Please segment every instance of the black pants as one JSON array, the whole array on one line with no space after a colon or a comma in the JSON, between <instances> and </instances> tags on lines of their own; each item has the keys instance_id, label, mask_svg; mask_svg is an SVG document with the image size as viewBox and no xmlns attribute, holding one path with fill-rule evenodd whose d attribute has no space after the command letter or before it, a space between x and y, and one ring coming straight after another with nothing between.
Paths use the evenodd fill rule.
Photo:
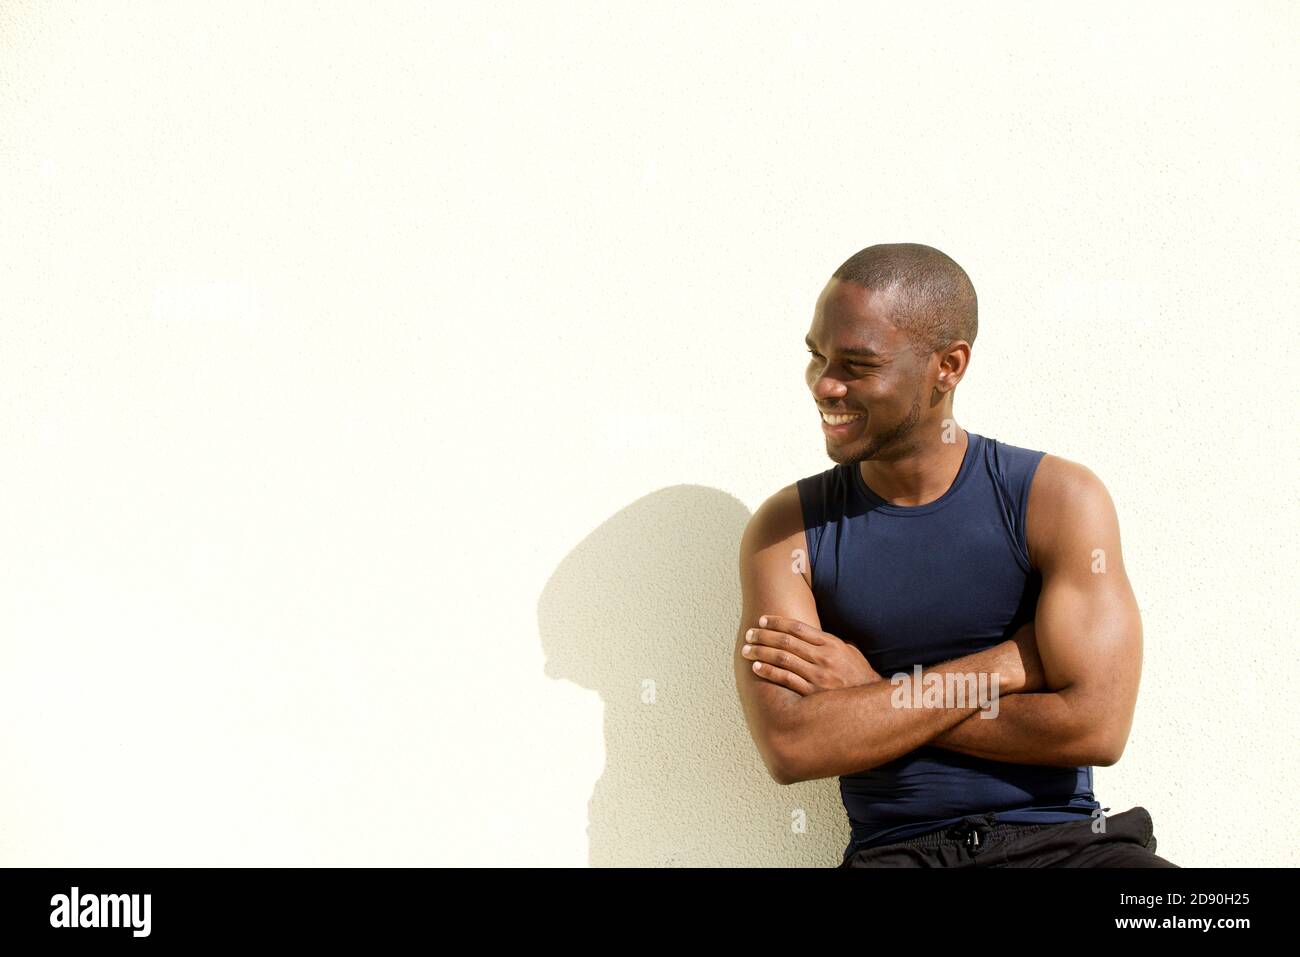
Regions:
<instances>
[{"instance_id":1,"label":"black pants","mask_svg":"<svg viewBox=\"0 0 1300 957\"><path fill-rule=\"evenodd\" d=\"M1077 822L1041 824L997 823L995 813L969 816L957 825L894 843L859 849L846 858L838 867L1123 867L1179 867L1154 853L1157 845L1151 815L1141 806L1104 818L1105 830L1093 831L1103 819L1086 818Z\"/></svg>"}]
</instances>

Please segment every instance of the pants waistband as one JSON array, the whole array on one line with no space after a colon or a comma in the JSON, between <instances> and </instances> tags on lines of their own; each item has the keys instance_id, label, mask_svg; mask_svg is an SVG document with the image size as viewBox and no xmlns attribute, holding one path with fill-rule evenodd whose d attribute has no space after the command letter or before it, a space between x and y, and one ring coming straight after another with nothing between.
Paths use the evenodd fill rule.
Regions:
<instances>
[{"instance_id":1,"label":"pants waistband","mask_svg":"<svg viewBox=\"0 0 1300 957\"><path fill-rule=\"evenodd\" d=\"M1000 836L1009 832L1026 833L1049 827L1060 826L1055 822L1033 824L1025 823L997 822L995 813L968 817L953 825L920 835L876 846L886 846L890 844L903 844L917 846L935 846L950 843L962 843L969 847L977 847L987 842L992 837Z\"/></svg>"}]
</instances>

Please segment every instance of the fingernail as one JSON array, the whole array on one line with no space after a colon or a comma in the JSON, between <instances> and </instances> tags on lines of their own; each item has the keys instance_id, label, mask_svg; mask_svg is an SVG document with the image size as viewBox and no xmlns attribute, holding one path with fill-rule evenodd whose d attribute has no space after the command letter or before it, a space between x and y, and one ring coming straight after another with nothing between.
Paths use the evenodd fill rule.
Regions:
<instances>
[{"instance_id":1,"label":"fingernail","mask_svg":"<svg viewBox=\"0 0 1300 957\"><path fill-rule=\"evenodd\" d=\"M758 623L760 627L766 627L767 623L767 616L760 617L760 618Z\"/></svg>"}]
</instances>

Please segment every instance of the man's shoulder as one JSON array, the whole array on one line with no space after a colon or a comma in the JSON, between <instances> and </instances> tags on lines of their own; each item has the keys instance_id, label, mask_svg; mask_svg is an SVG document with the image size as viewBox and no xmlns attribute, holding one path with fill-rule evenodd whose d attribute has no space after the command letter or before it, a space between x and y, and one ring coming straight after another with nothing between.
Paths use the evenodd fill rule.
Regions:
<instances>
[{"instance_id":1,"label":"man's shoulder","mask_svg":"<svg viewBox=\"0 0 1300 957\"><path fill-rule=\"evenodd\" d=\"M1115 508L1106 485L1094 471L1081 463L1053 453L1043 453L1035 471L1029 493L1026 518L1028 545L1032 564L1038 568L1062 543L1076 539L1079 532L1092 526L1105 526L1115 521Z\"/></svg>"},{"instance_id":2,"label":"man's shoulder","mask_svg":"<svg viewBox=\"0 0 1300 957\"><path fill-rule=\"evenodd\" d=\"M1027 446L1017 445L998 439L988 438L995 456L1004 466L1009 463L1017 466L1031 477L1031 501L1037 500L1039 504L1068 504L1070 500L1088 492L1105 488L1100 478L1087 466L1059 455Z\"/></svg>"},{"instance_id":3,"label":"man's shoulder","mask_svg":"<svg viewBox=\"0 0 1300 957\"><path fill-rule=\"evenodd\" d=\"M801 555L807 555L807 540L804 507L798 488L798 482L793 482L768 496L752 514L743 533L740 552L742 577L764 574L759 569L785 569ZM805 560L798 569L811 589L811 577Z\"/></svg>"},{"instance_id":4,"label":"man's shoulder","mask_svg":"<svg viewBox=\"0 0 1300 957\"><path fill-rule=\"evenodd\" d=\"M1043 451L1027 446L1019 445L989 436L983 436L984 455L989 458L1003 471L1032 471L1045 454Z\"/></svg>"},{"instance_id":5,"label":"man's shoulder","mask_svg":"<svg viewBox=\"0 0 1300 957\"><path fill-rule=\"evenodd\" d=\"M838 496L834 483L844 481L842 466L835 465L820 472L810 474L797 479L771 493L758 507L751 516L746 529L745 537L751 550L761 548L775 541L787 542L806 539L805 530L811 526L819 526L825 521L828 502Z\"/></svg>"},{"instance_id":6,"label":"man's shoulder","mask_svg":"<svg viewBox=\"0 0 1300 957\"><path fill-rule=\"evenodd\" d=\"M774 535L784 538L802 529L802 500L799 486L803 479L794 481L770 494L758 507L750 517L747 529L747 535L757 535L764 539L771 539Z\"/></svg>"},{"instance_id":7,"label":"man's shoulder","mask_svg":"<svg viewBox=\"0 0 1300 957\"><path fill-rule=\"evenodd\" d=\"M1092 470L1082 463L1051 453L1043 453L1036 470L1031 492L1031 501L1036 493L1042 502L1065 506L1086 504L1087 498L1106 491L1104 483Z\"/></svg>"},{"instance_id":8,"label":"man's shoulder","mask_svg":"<svg viewBox=\"0 0 1300 957\"><path fill-rule=\"evenodd\" d=\"M800 477L772 493L762 503L751 518L751 522L770 524L774 523L787 528L797 525L801 530L811 515L824 505L826 499L834 494L833 487L835 482L842 480L842 466L834 465L824 470Z\"/></svg>"}]
</instances>

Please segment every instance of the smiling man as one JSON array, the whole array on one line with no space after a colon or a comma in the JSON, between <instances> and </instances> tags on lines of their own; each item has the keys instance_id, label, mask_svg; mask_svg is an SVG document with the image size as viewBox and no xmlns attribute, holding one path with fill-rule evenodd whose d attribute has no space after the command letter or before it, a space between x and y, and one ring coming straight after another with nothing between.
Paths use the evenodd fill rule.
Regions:
<instances>
[{"instance_id":1,"label":"smiling man","mask_svg":"<svg viewBox=\"0 0 1300 957\"><path fill-rule=\"evenodd\" d=\"M782 785L837 775L852 834L840 866L1177 866L1157 856L1151 816L1141 806L1107 818L1094 795L1092 767L1118 761L1131 728L1141 666L1141 621L1122 560L1117 515L1104 484L1082 464L966 431L953 418L954 393L969 364L978 324L976 292L963 268L936 248L909 243L868 246L838 268L817 300L805 344L810 354L806 380L833 467L780 489L752 515L741 544L742 617L734 653L737 688L750 731L769 773Z\"/></svg>"}]
</instances>

